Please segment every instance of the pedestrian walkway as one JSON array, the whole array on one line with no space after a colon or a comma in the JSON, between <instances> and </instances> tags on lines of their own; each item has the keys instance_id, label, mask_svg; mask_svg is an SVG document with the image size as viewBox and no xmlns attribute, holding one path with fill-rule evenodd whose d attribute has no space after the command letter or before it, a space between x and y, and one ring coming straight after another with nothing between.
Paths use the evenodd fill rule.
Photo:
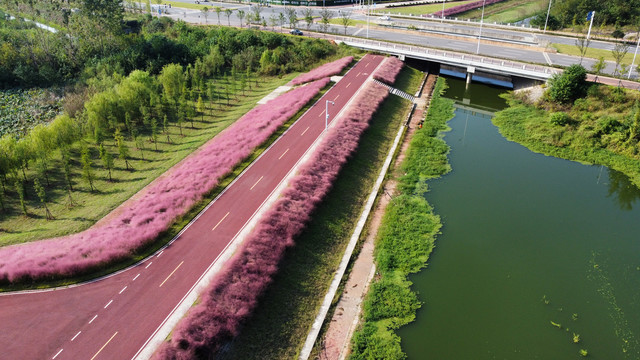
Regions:
<instances>
[{"instance_id":1,"label":"pedestrian walkway","mask_svg":"<svg viewBox=\"0 0 640 360\"><path fill-rule=\"evenodd\" d=\"M380 81L374 79L373 81L389 89L389 92L394 95L399 96L408 100L412 102L415 102L415 97L409 94L398 89L392 87Z\"/></svg>"}]
</instances>

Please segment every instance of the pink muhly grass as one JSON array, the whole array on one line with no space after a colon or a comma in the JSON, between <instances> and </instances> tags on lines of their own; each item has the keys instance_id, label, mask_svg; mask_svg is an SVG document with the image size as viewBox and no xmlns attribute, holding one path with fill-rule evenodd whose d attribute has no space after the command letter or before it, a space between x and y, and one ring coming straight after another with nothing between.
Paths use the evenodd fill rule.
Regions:
<instances>
[{"instance_id":1,"label":"pink muhly grass","mask_svg":"<svg viewBox=\"0 0 640 360\"><path fill-rule=\"evenodd\" d=\"M373 78L389 85L393 85L394 81L404 65L404 63L396 57L391 56L384 59L382 63L373 74Z\"/></svg>"},{"instance_id":2,"label":"pink muhly grass","mask_svg":"<svg viewBox=\"0 0 640 360\"><path fill-rule=\"evenodd\" d=\"M483 3L483 0L479 0L474 2L460 5L449 8L444 10L444 16L448 16L460 13L477 8L482 7ZM493 4L504 0L486 0L485 5ZM443 17L443 11L439 11L432 14L433 16L438 17Z\"/></svg>"},{"instance_id":3,"label":"pink muhly grass","mask_svg":"<svg viewBox=\"0 0 640 360\"><path fill-rule=\"evenodd\" d=\"M368 126L371 118L388 94L388 90L380 84L369 81L349 108L341 115L337 125L325 139L310 160L305 163L279 199L260 221L238 252L215 278L202 295L202 301L192 309L173 331L171 340L163 344L155 355L153 359L191 359L208 357L217 353L221 347L238 335L242 326L257 307L259 298L265 291L275 275L286 248L293 245L295 237L302 231L315 208L329 191L342 167L357 148L361 135Z\"/></svg>"},{"instance_id":4,"label":"pink muhly grass","mask_svg":"<svg viewBox=\"0 0 640 360\"><path fill-rule=\"evenodd\" d=\"M106 264L131 257L135 251L155 240L161 232L165 231L177 217L184 214L218 184L219 179L250 154L254 148L266 141L279 127L301 109L330 81L325 78L284 94L250 111L196 152L172 169L169 176L160 179L146 190L131 206L105 224L72 235L15 246L0 248L0 282L14 282L76 275L88 272Z\"/></svg>"},{"instance_id":5,"label":"pink muhly grass","mask_svg":"<svg viewBox=\"0 0 640 360\"><path fill-rule=\"evenodd\" d=\"M297 85L331 76L336 75L341 73L343 69L353 61L353 56L348 56L337 60L320 66L306 73L300 75L293 79L291 82L292 85Z\"/></svg>"}]
</instances>

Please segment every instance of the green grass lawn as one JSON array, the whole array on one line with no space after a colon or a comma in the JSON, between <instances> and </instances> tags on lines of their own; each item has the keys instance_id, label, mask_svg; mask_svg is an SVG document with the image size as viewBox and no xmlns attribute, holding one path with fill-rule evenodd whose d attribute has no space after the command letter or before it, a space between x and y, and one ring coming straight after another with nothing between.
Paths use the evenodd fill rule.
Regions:
<instances>
[{"instance_id":1,"label":"green grass lawn","mask_svg":"<svg viewBox=\"0 0 640 360\"><path fill-rule=\"evenodd\" d=\"M59 162L60 154L53 154L50 175L51 185L48 196L50 200L49 208L56 220L47 221L32 187L32 181L26 186L28 198L27 205L29 216L20 214L17 196L9 191L5 197L6 204L10 211L0 214L0 228L3 232L0 238L0 246L3 246L73 233L86 229L193 151L231 124L249 110L255 106L256 102L277 87L291 80L297 74L290 74L282 78L271 77L261 77L256 88L252 81L252 89L247 91L245 96L239 95L237 101L233 95L228 107L223 99L218 103L211 104L205 102L207 108L203 117L199 116L194 117L193 129L190 121L183 124L181 136L178 126L174 124L169 126L168 134L159 134L157 147L145 136L143 150L137 149L133 141L126 141L132 157L130 161L133 170L126 171L124 161L117 159L117 150L112 139L105 141L105 148L115 156L115 169L112 173L113 182L108 182L108 172L103 168L95 147L92 143L85 141L88 146L92 147L93 163L96 179L94 185L97 190L91 193L89 187L81 178L81 166L79 162L79 143L73 147L74 190L71 195L73 206L69 206L68 195L64 188L63 174ZM27 174L28 179L33 179L37 166L32 163Z\"/></svg>"},{"instance_id":2,"label":"green grass lawn","mask_svg":"<svg viewBox=\"0 0 640 360\"><path fill-rule=\"evenodd\" d=\"M239 337L235 339L226 353L220 357L226 359L292 359L297 358L308 331L331 281L333 274L339 263L350 236L392 141L401 122L405 119L409 106L407 101L396 96L390 96L375 115L370 127L364 133L357 151L340 173L331 191L315 212L305 231L296 240L296 245L287 251L274 282L261 300L254 316L249 320ZM414 69L404 69L395 85L411 93L415 92L420 83L422 74Z\"/></svg>"},{"instance_id":3,"label":"green grass lawn","mask_svg":"<svg viewBox=\"0 0 640 360\"><path fill-rule=\"evenodd\" d=\"M586 53L585 57L596 59L602 57L606 60L615 61L611 51L608 50L589 48ZM553 43L552 45L559 53L576 56L580 56L580 53L576 45L570 45ZM634 52L633 51L634 49L630 48L621 63L625 64L630 65L633 59Z\"/></svg>"},{"instance_id":4,"label":"green grass lawn","mask_svg":"<svg viewBox=\"0 0 640 360\"><path fill-rule=\"evenodd\" d=\"M535 14L546 10L548 5L548 0L508 0L485 6L484 21L488 23L513 23L535 15ZM478 8L466 12L454 15L457 17L480 20L482 13L482 8Z\"/></svg>"},{"instance_id":5,"label":"green grass lawn","mask_svg":"<svg viewBox=\"0 0 640 360\"><path fill-rule=\"evenodd\" d=\"M408 14L416 15L429 14L437 12L442 10L442 3L438 3L434 4L400 7L387 8L380 10L374 12L379 13L387 14L387 13L403 15L410 15ZM470 0L466 1L445 2L445 9L464 4L471 3L477 0Z\"/></svg>"}]
</instances>

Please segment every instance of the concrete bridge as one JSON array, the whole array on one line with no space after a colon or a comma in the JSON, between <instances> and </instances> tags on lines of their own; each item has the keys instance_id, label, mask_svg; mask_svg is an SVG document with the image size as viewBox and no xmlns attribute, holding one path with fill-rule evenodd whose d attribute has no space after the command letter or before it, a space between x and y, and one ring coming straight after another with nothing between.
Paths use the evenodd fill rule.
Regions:
<instances>
[{"instance_id":1,"label":"concrete bridge","mask_svg":"<svg viewBox=\"0 0 640 360\"><path fill-rule=\"evenodd\" d=\"M358 38L336 36L335 41L366 50L397 55L400 59L411 58L429 61L455 68L459 71L467 74L467 82L471 81L473 74L492 74L541 81L546 81L561 70L555 68L507 60L503 60L477 55L473 55L452 51L440 50L424 47Z\"/></svg>"}]
</instances>

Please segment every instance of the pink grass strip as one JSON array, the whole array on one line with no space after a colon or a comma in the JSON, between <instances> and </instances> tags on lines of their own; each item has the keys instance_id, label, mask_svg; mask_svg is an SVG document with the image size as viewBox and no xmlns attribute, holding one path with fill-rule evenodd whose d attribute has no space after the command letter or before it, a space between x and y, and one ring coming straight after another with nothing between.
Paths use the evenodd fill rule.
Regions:
<instances>
[{"instance_id":1,"label":"pink grass strip","mask_svg":"<svg viewBox=\"0 0 640 360\"><path fill-rule=\"evenodd\" d=\"M463 12L481 7L483 4L483 0L479 0L471 3L455 6L444 10L444 15L445 17ZM499 2L504 0L486 0L485 6ZM435 17L443 17L443 11L439 11L432 14Z\"/></svg>"},{"instance_id":2,"label":"pink grass strip","mask_svg":"<svg viewBox=\"0 0 640 360\"><path fill-rule=\"evenodd\" d=\"M340 74L345 67L350 64L353 60L353 56L348 56L338 60L325 64L314 69L306 73L300 75L292 80L291 83L293 86L335 75Z\"/></svg>"},{"instance_id":3,"label":"pink grass strip","mask_svg":"<svg viewBox=\"0 0 640 360\"><path fill-rule=\"evenodd\" d=\"M77 275L91 271L112 262L123 260L132 256L136 250L154 241L160 233L168 229L175 219L184 214L218 184L219 179L228 173L252 152L254 148L266 141L280 126L298 112L330 81L326 78L282 95L261 106L254 108L200 149L197 153L181 162L171 171L171 175L161 179L128 208L104 225L96 226L77 234L14 246L0 248L0 282L15 282L25 280L38 280Z\"/></svg>"},{"instance_id":4,"label":"pink grass strip","mask_svg":"<svg viewBox=\"0 0 640 360\"><path fill-rule=\"evenodd\" d=\"M393 85L394 81L404 65L404 63L396 57L391 56L384 59L381 65L373 74L373 78L389 85Z\"/></svg>"},{"instance_id":5,"label":"pink grass strip","mask_svg":"<svg viewBox=\"0 0 640 360\"><path fill-rule=\"evenodd\" d=\"M202 295L202 301L190 311L174 330L170 341L163 344L153 359L194 359L214 355L227 343L238 335L243 324L253 313L260 297L271 283L286 249L294 244L294 240L304 228L314 210L328 192L343 166L357 148L361 136L373 115L390 92L382 85L369 81L352 104L341 117L337 125L323 142L310 160L306 162L279 199L258 224L243 246Z\"/></svg>"}]
</instances>

